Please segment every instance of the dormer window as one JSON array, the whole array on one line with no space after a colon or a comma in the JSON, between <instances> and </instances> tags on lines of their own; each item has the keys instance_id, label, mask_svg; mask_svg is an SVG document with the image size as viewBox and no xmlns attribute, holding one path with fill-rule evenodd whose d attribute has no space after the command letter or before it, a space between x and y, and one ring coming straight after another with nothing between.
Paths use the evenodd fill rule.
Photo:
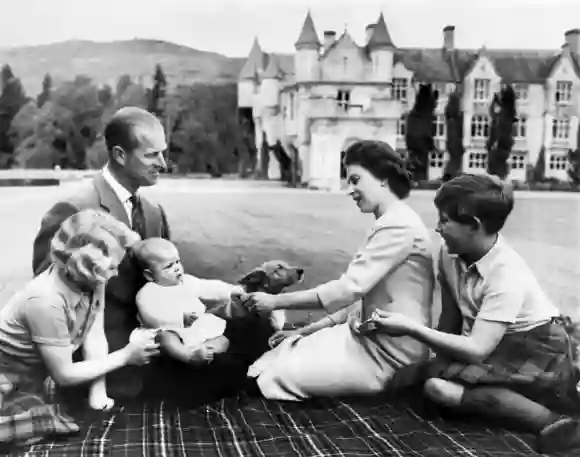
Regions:
<instances>
[{"instance_id":1,"label":"dormer window","mask_svg":"<svg viewBox=\"0 0 580 457\"><path fill-rule=\"evenodd\" d=\"M488 79L474 79L474 101L486 101L490 99L490 95L491 91L490 92L491 81Z\"/></svg>"},{"instance_id":2,"label":"dormer window","mask_svg":"<svg viewBox=\"0 0 580 457\"><path fill-rule=\"evenodd\" d=\"M572 91L572 82L564 81L557 81L556 86L555 99L556 103L560 103L565 104L570 103L571 99Z\"/></svg>"},{"instance_id":3,"label":"dormer window","mask_svg":"<svg viewBox=\"0 0 580 457\"><path fill-rule=\"evenodd\" d=\"M337 104L339 108L346 112L349 108L350 102L350 91L346 90L338 90L337 95Z\"/></svg>"}]
</instances>

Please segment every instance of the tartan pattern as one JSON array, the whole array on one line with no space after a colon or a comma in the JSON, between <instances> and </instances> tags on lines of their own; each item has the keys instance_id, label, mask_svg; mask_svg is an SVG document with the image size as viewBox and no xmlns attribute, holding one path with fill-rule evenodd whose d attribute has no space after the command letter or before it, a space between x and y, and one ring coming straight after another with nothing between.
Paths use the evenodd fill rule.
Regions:
<instances>
[{"instance_id":1,"label":"tartan pattern","mask_svg":"<svg viewBox=\"0 0 580 457\"><path fill-rule=\"evenodd\" d=\"M443 357L437 357L427 365L425 375L429 378L440 378L459 382L468 386L485 385L494 385L506 387L518 391L529 398L551 407L566 408L578 401L576 390L577 371L574 363L576 348L561 320L557 319L553 322L528 331L506 335L488 359L483 364L468 364L454 361L450 362Z\"/></svg>"},{"instance_id":2,"label":"tartan pattern","mask_svg":"<svg viewBox=\"0 0 580 457\"><path fill-rule=\"evenodd\" d=\"M303 403L270 401L241 395L190 410L170 409L163 402L148 406L133 406L119 407L84 425L83 434L67 438L66 442L57 441L29 446L25 455L29 457L166 456L235 457L294 456L379 456L383 457L394 456L438 457L442 455L478 457L507 456L520 457L535 455L533 437L529 435L518 435L502 429L492 430L484 425L469 422L464 424L435 417L424 419L419 407L411 407L400 398L391 402L382 396L363 399L318 399ZM15 457L23 454L16 451L10 455Z\"/></svg>"},{"instance_id":3,"label":"tartan pattern","mask_svg":"<svg viewBox=\"0 0 580 457\"><path fill-rule=\"evenodd\" d=\"M80 428L73 419L65 414L55 401L55 384L49 377L44 383L45 395L43 396L33 393L22 392L14 388L12 384L4 375L0 375L0 390L3 396L2 406L0 410L0 441L3 445L8 443L21 444L42 439L49 436L60 435L67 435L78 432Z\"/></svg>"}]
</instances>

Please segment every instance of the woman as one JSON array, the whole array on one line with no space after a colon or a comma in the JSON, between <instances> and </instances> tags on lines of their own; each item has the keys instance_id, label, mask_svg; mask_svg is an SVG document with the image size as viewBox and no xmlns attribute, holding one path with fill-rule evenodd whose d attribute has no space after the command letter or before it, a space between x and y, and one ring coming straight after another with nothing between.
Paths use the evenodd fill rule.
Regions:
<instances>
[{"instance_id":1,"label":"woman","mask_svg":"<svg viewBox=\"0 0 580 457\"><path fill-rule=\"evenodd\" d=\"M75 214L65 221L52 240L51 248L52 264L47 270L32 280L11 298L0 313L0 442L26 444L38 441L49 435L62 435L76 432L80 429L71 418L63 414L54 394L54 383L59 386L71 386L93 382L89 394L89 403L94 408L104 409L113 405L105 393L104 375L127 364L140 365L145 363L158 351L151 334L140 333L133 335L125 348L109 354L103 326L104 296L104 284L115 274L127 247L138 239L138 235L108 214L92 210L86 210ZM82 345L85 361L73 363L73 353Z\"/></svg>"},{"instance_id":2,"label":"woman","mask_svg":"<svg viewBox=\"0 0 580 457\"><path fill-rule=\"evenodd\" d=\"M427 358L428 352L424 345L409 337L392 337L376 334L364 336L359 332L360 319L367 320L376 309L401 312L418 323L429 325L431 321L432 290L434 281L430 245L430 234L420 218L403 200L410 194L411 182L404 160L387 144L377 141L358 141L345 150L344 162L347 169L348 193L363 213L372 213L376 220L373 228L365 243L340 278L309 290L275 295L260 293L251 294L246 303L249 309L260 312L278 309L324 309L330 314L317 322L291 333L283 332L273 336L270 344L279 346L265 354L250 367L247 375L255 379L261 394L270 399L301 401L313 396L332 396L376 393L384 389L398 369Z\"/></svg>"}]
</instances>

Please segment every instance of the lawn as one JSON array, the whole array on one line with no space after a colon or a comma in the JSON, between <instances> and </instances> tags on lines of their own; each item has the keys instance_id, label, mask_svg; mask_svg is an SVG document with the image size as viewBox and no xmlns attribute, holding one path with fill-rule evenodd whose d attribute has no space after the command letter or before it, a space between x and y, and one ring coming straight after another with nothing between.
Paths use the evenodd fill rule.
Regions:
<instances>
[{"instance_id":1,"label":"lawn","mask_svg":"<svg viewBox=\"0 0 580 457\"><path fill-rule=\"evenodd\" d=\"M165 207L187 271L197 276L235 281L249 270L268 259L282 259L306 268L306 278L299 287L307 288L338 277L342 273L373 222L372 216L361 214L351 200L340 194L273 189L260 191L238 189L217 192L208 184L206 191L199 184L191 188L185 187L171 191L168 186L155 191L153 197ZM563 312L580 320L580 211L578 200L565 195L531 198L526 194L517 203L504 231L505 236L528 262L551 297ZM436 215L432 202L433 192L417 191L408 201L431 229L436 225ZM291 320L300 321L312 318L303 314L291 316ZM438 236L433 234L434 244L439 242Z\"/></svg>"}]
</instances>

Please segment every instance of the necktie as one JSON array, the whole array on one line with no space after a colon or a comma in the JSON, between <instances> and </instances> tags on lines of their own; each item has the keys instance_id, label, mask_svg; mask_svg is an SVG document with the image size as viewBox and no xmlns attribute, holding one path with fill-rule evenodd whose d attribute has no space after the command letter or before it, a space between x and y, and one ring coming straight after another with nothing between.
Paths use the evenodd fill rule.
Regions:
<instances>
[{"instance_id":1,"label":"necktie","mask_svg":"<svg viewBox=\"0 0 580 457\"><path fill-rule=\"evenodd\" d=\"M129 199L132 205L131 217L132 221L132 229L140 235L142 239L145 237L145 224L144 215L142 207L141 202L138 196L132 195Z\"/></svg>"}]
</instances>

